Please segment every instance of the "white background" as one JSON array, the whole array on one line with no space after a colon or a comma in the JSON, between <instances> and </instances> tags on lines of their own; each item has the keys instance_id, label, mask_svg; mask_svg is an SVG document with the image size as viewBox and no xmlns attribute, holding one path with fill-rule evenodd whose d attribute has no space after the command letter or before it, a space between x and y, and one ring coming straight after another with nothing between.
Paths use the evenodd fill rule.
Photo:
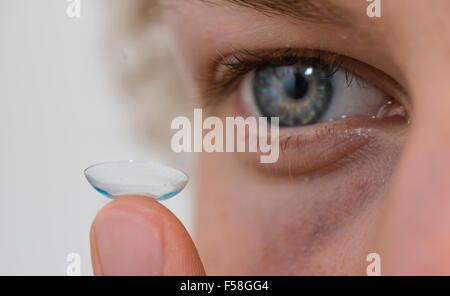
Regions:
<instances>
[{"instance_id":1,"label":"white background","mask_svg":"<svg viewBox=\"0 0 450 296\"><path fill-rule=\"evenodd\" d=\"M83 169L92 164L109 160L161 158L158 151L152 151L149 142L141 140L135 130L129 100L119 89L110 72L104 52L105 29L104 0L82 0L82 17L78 19L68 18L66 14L67 2L63 0L0 0L0 200L0 275L65 275L67 266L66 257L71 251L81 254L83 276L92 274L90 262L89 239L90 225L96 214L108 201L93 190L84 179ZM191 231L190 185L186 191L166 204Z\"/></svg>"}]
</instances>

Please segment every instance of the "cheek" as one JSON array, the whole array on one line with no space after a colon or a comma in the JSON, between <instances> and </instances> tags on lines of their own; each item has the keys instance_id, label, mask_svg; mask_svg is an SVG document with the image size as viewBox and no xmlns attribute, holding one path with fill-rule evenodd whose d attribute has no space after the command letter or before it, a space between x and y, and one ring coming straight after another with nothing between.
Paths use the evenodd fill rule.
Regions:
<instances>
[{"instance_id":1,"label":"cheek","mask_svg":"<svg viewBox=\"0 0 450 296\"><path fill-rule=\"evenodd\" d=\"M373 229L378 221L378 205L387 192L393 169L402 145L393 145L388 139L376 143L385 143L383 147L373 148L378 152L369 156L355 155L351 162L339 169L321 175L305 177L287 177L267 176L249 166L243 166L236 154L202 154L199 168L198 215L198 235L199 249L207 270L211 274L364 274L366 266L366 255L371 252Z\"/></svg>"}]
</instances>

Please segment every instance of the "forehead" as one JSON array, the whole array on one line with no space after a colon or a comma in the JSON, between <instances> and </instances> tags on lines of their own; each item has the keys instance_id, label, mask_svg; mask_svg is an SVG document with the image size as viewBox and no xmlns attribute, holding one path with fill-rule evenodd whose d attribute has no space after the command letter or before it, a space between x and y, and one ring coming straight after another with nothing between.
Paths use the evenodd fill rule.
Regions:
<instances>
[{"instance_id":1,"label":"forehead","mask_svg":"<svg viewBox=\"0 0 450 296\"><path fill-rule=\"evenodd\" d=\"M296 5L278 7L268 6L270 1L211 0L207 1L197 0L178 1L174 0L166 0L164 3L166 18L176 36L178 42L189 55L188 63L195 62L197 56L206 63L211 53L229 54L231 51L243 48L253 50L272 48L299 47L307 47L326 50L325 46L328 36L332 36L335 43L348 44L348 39L354 39L352 46L358 46L357 43L366 44L376 27L365 30L367 24L366 2L357 0L333 1L347 3L343 5L334 5L327 1L320 1L321 5L309 6L302 6L306 1L285 1ZM298 11L295 15L287 11ZM326 20L322 19L321 15L326 16ZM358 17L364 21L358 21ZM333 51L333 47L328 49Z\"/></svg>"},{"instance_id":2,"label":"forehead","mask_svg":"<svg viewBox=\"0 0 450 296\"><path fill-rule=\"evenodd\" d=\"M271 0L187 0L183 1L173 0L160 0L164 7L181 13L185 12L183 16L193 16L207 12L221 14L225 14L228 12L236 12L244 14L251 12L276 17L296 19L307 22L326 23L337 23L360 26L371 22L367 14L368 7L378 4L381 9L382 16L378 22L382 20L394 22L405 18L409 19L444 18L448 18L450 11L450 1L446 0L422 1L424 0L398 0L394 1L376 0L369 0L365 1L357 0L291 0L287 1ZM198 10L198 14L192 13Z\"/></svg>"},{"instance_id":3,"label":"forehead","mask_svg":"<svg viewBox=\"0 0 450 296\"><path fill-rule=\"evenodd\" d=\"M372 3L359 0L333 0L333 6L327 1L320 0L322 12L339 9L339 12L345 12L348 20L345 24L337 22L323 22L294 16L287 14L265 12L264 8L257 9L254 4L262 3L267 1L248 0L244 1L236 0L163 0L166 18L174 33L188 64L193 64L197 67L207 67L208 59L212 59L212 54L225 55L236 49L258 49L294 47L311 48L335 52L361 60L395 77L403 76L399 69L408 69L408 62L405 58L405 52L416 51L416 56L430 45L449 51L450 39L450 1L446 0L425 1L421 0L409 0L381 1L381 18L371 18L367 17L367 7ZM301 1L296 1L297 5L288 9L300 9Z\"/></svg>"}]
</instances>

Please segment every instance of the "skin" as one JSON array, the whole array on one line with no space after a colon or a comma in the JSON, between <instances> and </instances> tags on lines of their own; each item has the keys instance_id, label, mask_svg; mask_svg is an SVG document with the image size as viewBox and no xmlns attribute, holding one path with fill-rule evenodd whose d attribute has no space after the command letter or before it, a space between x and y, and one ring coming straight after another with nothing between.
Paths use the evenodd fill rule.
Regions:
<instances>
[{"instance_id":1,"label":"skin","mask_svg":"<svg viewBox=\"0 0 450 296\"><path fill-rule=\"evenodd\" d=\"M93 265L95 275L127 274L194 275L230 275L365 275L368 264L365 257L373 251L381 255L382 275L450 275L450 154L448 150L450 143L450 83L450 23L448 19L450 4L447 0L435 0L432 4L421 0L382 1L382 18L370 20L365 14L367 2L352 0L335 3L355 14L351 27L305 22L285 17L264 15L254 10L227 5L206 5L198 1L163 1L171 7L165 10L166 20L178 45L178 51L199 90L204 89L204 81L196 78L212 76L212 63L219 53L228 54L236 48L267 49L283 47L321 49L345 55L385 73L403 87L405 93L393 96L407 110L409 121L397 118L340 120L324 126L289 131L296 136L303 136L307 144L286 150L275 167L263 167L248 154L228 153L202 153L199 162L197 200L197 248L174 215L158 203L141 197L126 197L118 199L101 210L92 226L91 243ZM304 136L312 128L317 128L327 134L331 125L335 128L330 138L337 139L348 129L359 146L340 145L332 140ZM231 101L207 110L218 117L246 115L245 111L236 106L237 95L231 95ZM372 82L385 92L394 92L382 83ZM358 127L367 136L363 139L352 133Z\"/></svg>"}]
</instances>

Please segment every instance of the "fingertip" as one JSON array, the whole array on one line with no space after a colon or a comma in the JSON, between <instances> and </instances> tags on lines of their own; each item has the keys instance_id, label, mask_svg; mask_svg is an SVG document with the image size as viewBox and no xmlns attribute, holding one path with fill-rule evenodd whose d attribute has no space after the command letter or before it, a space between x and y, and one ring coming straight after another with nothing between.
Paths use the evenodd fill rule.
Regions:
<instances>
[{"instance_id":1,"label":"fingertip","mask_svg":"<svg viewBox=\"0 0 450 296\"><path fill-rule=\"evenodd\" d=\"M93 271L94 275L99 276L103 276L104 274L103 272L99 254L98 250L96 237L95 232L95 226L94 228L95 220L91 227L90 234L90 242L91 258Z\"/></svg>"},{"instance_id":2,"label":"fingertip","mask_svg":"<svg viewBox=\"0 0 450 296\"><path fill-rule=\"evenodd\" d=\"M183 225L169 210L157 201L142 196L128 196L114 200L103 208L97 215L91 229L91 249L94 274L100 275L204 275L204 270L193 242Z\"/></svg>"}]
</instances>

